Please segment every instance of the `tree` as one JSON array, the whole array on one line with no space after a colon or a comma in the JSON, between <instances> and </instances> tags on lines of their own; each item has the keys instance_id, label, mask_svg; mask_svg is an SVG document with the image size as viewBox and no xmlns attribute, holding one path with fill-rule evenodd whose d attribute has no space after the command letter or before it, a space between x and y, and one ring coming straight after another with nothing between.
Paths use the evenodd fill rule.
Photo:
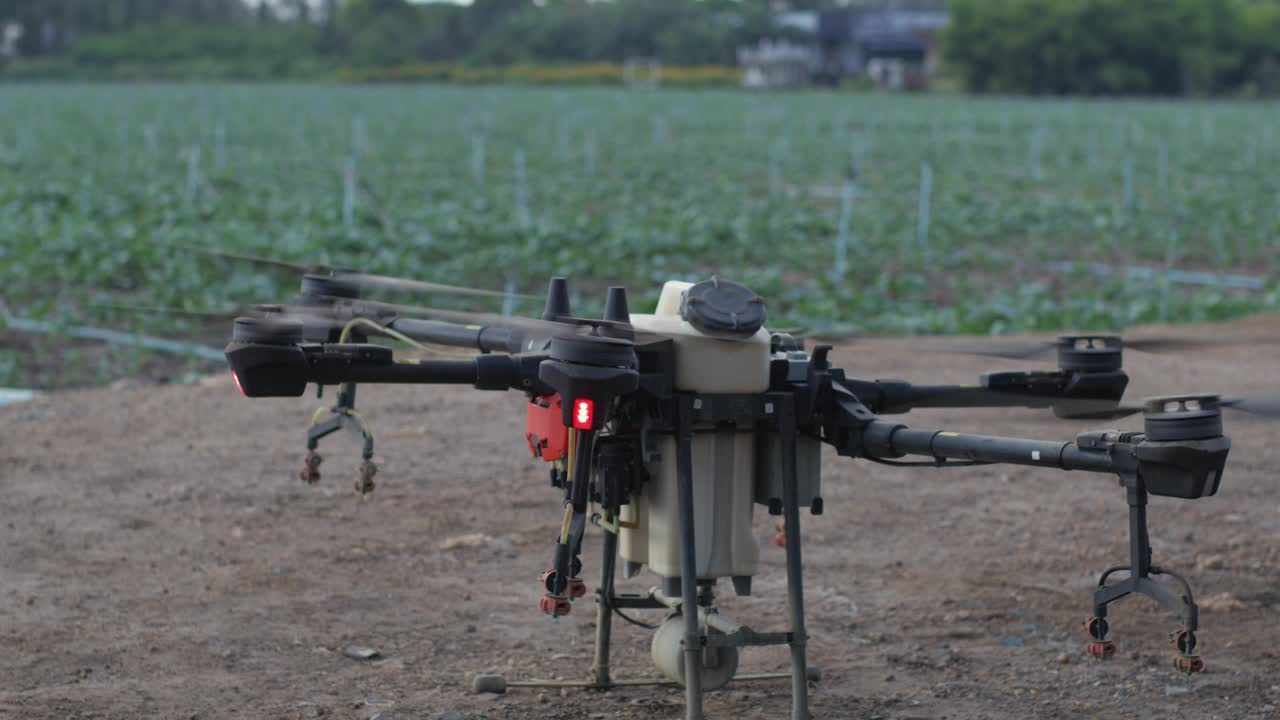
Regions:
<instances>
[{"instance_id":1,"label":"tree","mask_svg":"<svg viewBox=\"0 0 1280 720\"><path fill-rule=\"evenodd\" d=\"M1216 94L1241 85L1251 66L1272 53L1264 47L1275 44L1277 35L1257 36L1252 55L1248 49L1252 14L1263 16L1267 12L1244 0L1166 0L1154 3L1135 3L1130 0L955 0L949 5L953 20L945 39L945 58L973 91L1069 94Z\"/></svg>"}]
</instances>

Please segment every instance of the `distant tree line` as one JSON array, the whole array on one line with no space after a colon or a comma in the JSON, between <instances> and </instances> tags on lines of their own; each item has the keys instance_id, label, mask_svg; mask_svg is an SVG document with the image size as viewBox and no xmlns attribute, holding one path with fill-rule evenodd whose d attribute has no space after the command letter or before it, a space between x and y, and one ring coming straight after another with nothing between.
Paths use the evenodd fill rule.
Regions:
<instances>
[{"instance_id":1,"label":"distant tree line","mask_svg":"<svg viewBox=\"0 0 1280 720\"><path fill-rule=\"evenodd\" d=\"M822 9L835 0L689 0L475 0L469 5L401 0L0 0L0 30L13 41L11 28L21 27L3 74L15 76L221 78L323 77L370 78L486 77L467 68L619 64L632 57L653 57L670 66L735 65L737 47L782 35L770 18L779 8ZM1107 95L1280 95L1280 0L947 0L953 21L944 38L944 70L974 92Z\"/></svg>"},{"instance_id":2,"label":"distant tree line","mask_svg":"<svg viewBox=\"0 0 1280 720\"><path fill-rule=\"evenodd\" d=\"M16 47L22 60L58 63L90 73L130 67L139 74L180 66L239 76L307 75L319 68L374 68L436 63L488 66L522 63L619 63L631 57L653 57L672 65L734 64L736 47L775 33L770 20L770 0L475 0L471 4L413 3L403 0L19 0L0 0L0 24L16 23L24 29Z\"/></svg>"},{"instance_id":3,"label":"distant tree line","mask_svg":"<svg viewBox=\"0 0 1280 720\"><path fill-rule=\"evenodd\" d=\"M1280 94L1280 3L1270 0L951 0L952 23L945 37L944 61L969 90L978 92L1104 95L1236 95L1273 96Z\"/></svg>"}]
</instances>

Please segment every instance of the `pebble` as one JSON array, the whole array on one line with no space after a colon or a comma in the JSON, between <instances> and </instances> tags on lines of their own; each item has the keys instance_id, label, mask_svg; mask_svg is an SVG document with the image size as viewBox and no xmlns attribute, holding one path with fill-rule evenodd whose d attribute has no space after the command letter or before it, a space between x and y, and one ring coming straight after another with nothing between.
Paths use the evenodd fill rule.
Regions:
<instances>
[{"instance_id":1,"label":"pebble","mask_svg":"<svg viewBox=\"0 0 1280 720\"><path fill-rule=\"evenodd\" d=\"M450 709L436 714L431 717L431 720L465 720L465 716L459 711L455 709Z\"/></svg>"},{"instance_id":2,"label":"pebble","mask_svg":"<svg viewBox=\"0 0 1280 720\"><path fill-rule=\"evenodd\" d=\"M343 651L346 656L358 660L372 660L380 657L380 652L376 649L370 647L358 645L348 645Z\"/></svg>"},{"instance_id":3,"label":"pebble","mask_svg":"<svg viewBox=\"0 0 1280 720\"><path fill-rule=\"evenodd\" d=\"M1190 688L1185 686L1166 686L1164 689L1164 693L1166 697L1177 696L1189 694L1192 692Z\"/></svg>"},{"instance_id":4,"label":"pebble","mask_svg":"<svg viewBox=\"0 0 1280 720\"><path fill-rule=\"evenodd\" d=\"M450 550L460 548L486 547L490 545L494 542L494 538L482 533L469 533L466 534L449 537L437 544L438 550Z\"/></svg>"},{"instance_id":5,"label":"pebble","mask_svg":"<svg viewBox=\"0 0 1280 720\"><path fill-rule=\"evenodd\" d=\"M1226 557L1222 555L1207 555L1198 557L1196 565L1199 570L1210 570L1223 569L1226 565Z\"/></svg>"},{"instance_id":6,"label":"pebble","mask_svg":"<svg viewBox=\"0 0 1280 720\"><path fill-rule=\"evenodd\" d=\"M1067 653L1063 653L1056 656L1055 660L1059 664L1065 665L1070 663L1070 657Z\"/></svg>"},{"instance_id":7,"label":"pebble","mask_svg":"<svg viewBox=\"0 0 1280 720\"><path fill-rule=\"evenodd\" d=\"M1262 706L1261 710L1264 714L1272 712L1275 710L1275 706L1270 704Z\"/></svg>"},{"instance_id":8,"label":"pebble","mask_svg":"<svg viewBox=\"0 0 1280 720\"><path fill-rule=\"evenodd\" d=\"M1206 610L1220 612L1227 612L1245 609L1248 605L1235 595L1229 592L1221 592L1199 600L1197 604L1201 610Z\"/></svg>"}]
</instances>

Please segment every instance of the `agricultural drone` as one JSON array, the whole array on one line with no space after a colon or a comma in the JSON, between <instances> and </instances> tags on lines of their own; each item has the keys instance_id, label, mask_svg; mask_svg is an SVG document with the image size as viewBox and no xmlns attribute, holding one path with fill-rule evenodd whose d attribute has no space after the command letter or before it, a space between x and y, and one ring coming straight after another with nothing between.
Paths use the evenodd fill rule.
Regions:
<instances>
[{"instance_id":1,"label":"agricultural drone","mask_svg":"<svg viewBox=\"0 0 1280 720\"><path fill-rule=\"evenodd\" d=\"M1150 398L1140 406L1121 405L1128 378L1122 366L1123 342L1116 336L1070 336L1056 340L1057 370L989 373L972 385L920 385L901 380L863 380L832 366L826 344L806 350L803 339L766 329L765 301L744 286L724 280L666 283L652 314L631 313L624 288L610 287L602 319L573 316L565 279L552 278L541 319L415 309L362 298L371 276L322 268L303 277L301 294L288 306L260 306L236 320L226 357L240 391L249 398L301 396L308 384L339 386L336 404L307 429L303 481L319 479L319 439L345 427L361 438L363 457L355 489L366 494L374 487L373 437L354 409L360 383L456 384L525 394L527 450L548 466L551 486L563 492L563 514L549 529L549 565L541 575L539 612L562 617L587 591L581 554L588 524L603 530L592 679L578 683L508 682L500 676L479 676L475 689L502 692L510 685L573 685L603 689L625 684L672 683L684 686L688 719L702 719L703 694L736 679L791 678L793 720L808 718L808 685L815 672L807 664L800 525L802 508L821 515L820 448L826 442L841 456L889 465L935 468L1005 463L1116 475L1129 507L1129 560L1102 573L1092 597L1092 615L1085 624L1089 655L1102 660L1115 654L1106 618L1109 604L1129 594L1146 595L1179 617L1174 664L1185 673L1204 669L1195 647L1199 611L1183 578L1153 563L1147 528L1148 495L1194 500L1216 494L1231 444L1223 433L1222 408L1239 403L1208 395ZM1143 432L1086 431L1070 441L988 436L912 428L885 417L920 408L1016 407L1049 408L1059 417L1105 420L1142 412ZM780 518L778 544L785 546L789 609L785 629L758 631L716 612L716 582L727 577L735 594L750 595L759 560L751 516L757 503ZM669 614L653 633L652 657L665 680L614 681L609 662L612 617L647 608ZM736 677L739 647L787 645L791 656L790 674ZM410 359L374 337L417 346L448 346L480 353L460 359ZM646 567L657 576L654 589L641 595L615 592L616 571L632 578Z\"/></svg>"}]
</instances>

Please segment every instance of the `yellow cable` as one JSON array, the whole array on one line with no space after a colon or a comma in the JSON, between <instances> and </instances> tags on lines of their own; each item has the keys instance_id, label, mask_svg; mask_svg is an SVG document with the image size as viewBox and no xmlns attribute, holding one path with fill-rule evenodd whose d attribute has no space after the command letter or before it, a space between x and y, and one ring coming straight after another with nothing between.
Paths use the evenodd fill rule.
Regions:
<instances>
[{"instance_id":1,"label":"yellow cable","mask_svg":"<svg viewBox=\"0 0 1280 720\"><path fill-rule=\"evenodd\" d=\"M365 318L354 318L344 326L339 337L339 343L348 343L352 330L356 327L367 327L377 332L393 338L421 351L438 355L457 357L472 357L468 354L442 349L438 346L419 342L400 332Z\"/></svg>"},{"instance_id":2,"label":"yellow cable","mask_svg":"<svg viewBox=\"0 0 1280 720\"><path fill-rule=\"evenodd\" d=\"M568 544L573 512L573 508L571 503L565 503L565 513L563 518L559 541L561 545Z\"/></svg>"},{"instance_id":3,"label":"yellow cable","mask_svg":"<svg viewBox=\"0 0 1280 720\"><path fill-rule=\"evenodd\" d=\"M576 433L572 430L568 430L568 438L566 456L566 473L572 473L574 469L574 463L576 452ZM568 479L573 480L570 476Z\"/></svg>"},{"instance_id":4,"label":"yellow cable","mask_svg":"<svg viewBox=\"0 0 1280 720\"><path fill-rule=\"evenodd\" d=\"M565 510L565 514L562 525L560 537L560 543L565 544L568 542L573 510L571 503L566 503ZM568 469L567 473L573 473L575 455L576 453L576 433L571 431L568 438L567 457L566 465ZM566 476L566 481L572 483L574 478Z\"/></svg>"},{"instance_id":5,"label":"yellow cable","mask_svg":"<svg viewBox=\"0 0 1280 720\"><path fill-rule=\"evenodd\" d=\"M357 424L361 430L371 438L373 438L373 433L364 419L353 409L346 410L346 414L352 417L356 420Z\"/></svg>"}]
</instances>

